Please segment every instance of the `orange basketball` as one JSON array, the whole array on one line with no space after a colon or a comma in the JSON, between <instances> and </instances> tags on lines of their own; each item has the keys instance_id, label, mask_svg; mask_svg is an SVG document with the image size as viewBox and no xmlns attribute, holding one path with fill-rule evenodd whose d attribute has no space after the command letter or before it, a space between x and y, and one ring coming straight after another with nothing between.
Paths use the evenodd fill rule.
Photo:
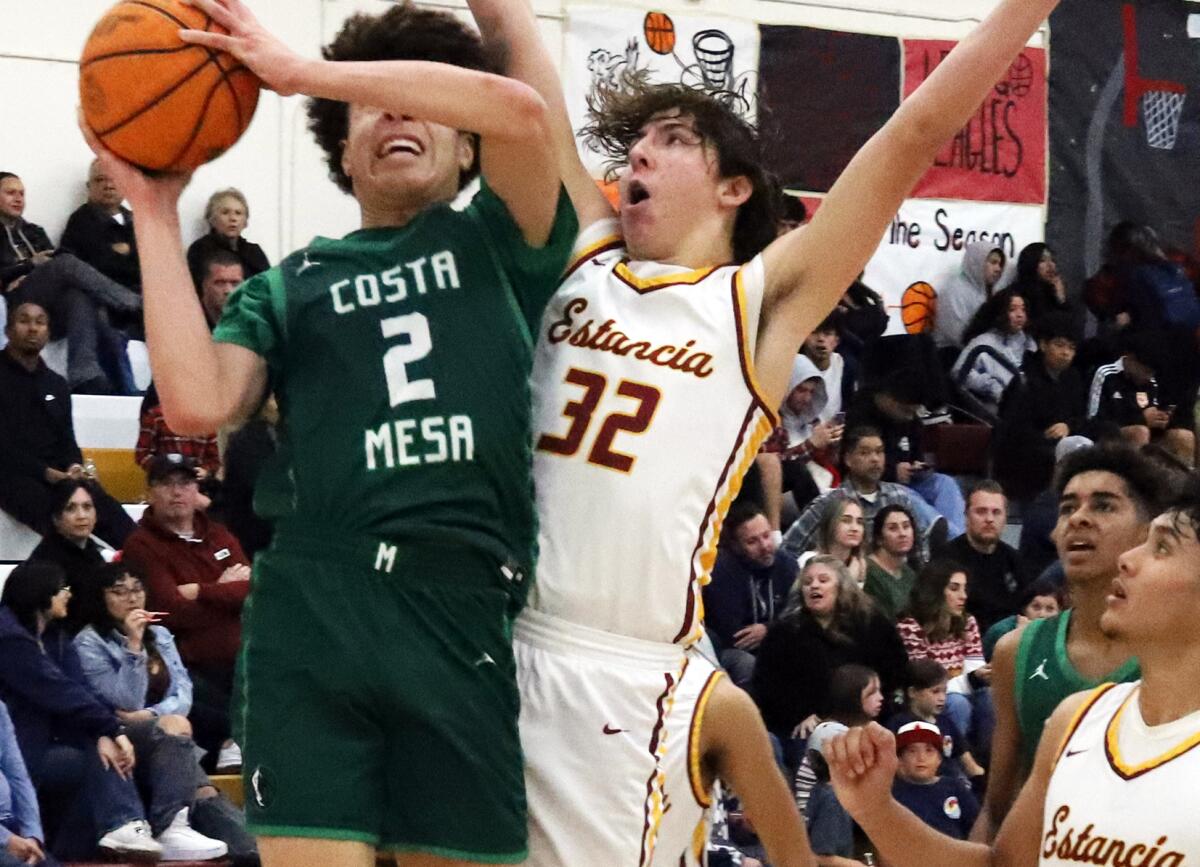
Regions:
<instances>
[{"instance_id":1,"label":"orange basketball","mask_svg":"<svg viewBox=\"0 0 1200 867\"><path fill-rule=\"evenodd\" d=\"M643 33L646 41L651 50L660 55L670 54L674 49L676 38L675 28L672 19L666 13L658 12L648 12L644 18Z\"/></svg>"},{"instance_id":2,"label":"orange basketball","mask_svg":"<svg viewBox=\"0 0 1200 867\"><path fill-rule=\"evenodd\" d=\"M230 54L183 42L178 35L180 28L225 32L200 10L174 0L126 0L115 5L97 23L86 43L80 62L80 97L85 120L104 145L127 161L151 171L189 171L218 156L236 142L248 126L258 103L260 80Z\"/></svg>"},{"instance_id":3,"label":"orange basketball","mask_svg":"<svg viewBox=\"0 0 1200 867\"><path fill-rule=\"evenodd\" d=\"M916 282L908 287L902 295L901 304L901 318L907 332L911 334L921 333L932 328L936 314L937 294L933 287L927 282Z\"/></svg>"}]
</instances>

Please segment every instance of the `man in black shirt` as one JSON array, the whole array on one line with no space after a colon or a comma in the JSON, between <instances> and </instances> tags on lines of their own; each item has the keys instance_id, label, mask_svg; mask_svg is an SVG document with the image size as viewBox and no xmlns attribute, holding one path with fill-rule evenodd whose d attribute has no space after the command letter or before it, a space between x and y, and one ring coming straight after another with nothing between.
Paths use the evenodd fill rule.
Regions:
<instances>
[{"instance_id":1,"label":"man in black shirt","mask_svg":"<svg viewBox=\"0 0 1200 867\"><path fill-rule=\"evenodd\" d=\"M1017 612L1021 592L1028 580L1016 550L1001 540L1001 534L1007 522L1007 501L1000 483L986 479L974 486L967 497L966 532L948 543L941 553L966 568L968 576L968 611L975 616L982 633L995 622Z\"/></svg>"},{"instance_id":2,"label":"man in black shirt","mask_svg":"<svg viewBox=\"0 0 1200 867\"><path fill-rule=\"evenodd\" d=\"M6 325L7 345L0 354L0 508L41 533L48 530L51 485L66 478L83 478L82 456L74 435L70 391L65 380L48 368L39 356L50 336L49 318L44 308L28 301L9 308ZM96 484L90 486L97 513L96 534L115 547L120 547L135 525L119 504Z\"/></svg>"},{"instance_id":3,"label":"man in black shirt","mask_svg":"<svg viewBox=\"0 0 1200 867\"><path fill-rule=\"evenodd\" d=\"M122 193L95 159L89 169L87 185L88 200L71 214L61 239L60 248L70 252L116 282L136 291L140 283L139 263L134 233L132 212L122 205Z\"/></svg>"}]
</instances>

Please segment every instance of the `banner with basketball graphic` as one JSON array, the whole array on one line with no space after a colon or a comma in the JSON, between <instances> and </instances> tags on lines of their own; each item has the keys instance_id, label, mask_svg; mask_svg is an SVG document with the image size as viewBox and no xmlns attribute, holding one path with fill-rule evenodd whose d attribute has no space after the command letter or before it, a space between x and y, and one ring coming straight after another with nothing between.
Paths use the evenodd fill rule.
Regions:
<instances>
[{"instance_id":1,"label":"banner with basketball graphic","mask_svg":"<svg viewBox=\"0 0 1200 867\"><path fill-rule=\"evenodd\" d=\"M597 85L616 85L626 71L644 70L652 81L682 83L707 90L752 118L755 112L759 42L758 28L753 22L727 18L646 12L631 7L568 6L565 31L562 75L568 110L573 127L577 130L586 123L586 97ZM605 160L580 142L581 155L594 176L602 175Z\"/></svg>"},{"instance_id":2,"label":"banner with basketball graphic","mask_svg":"<svg viewBox=\"0 0 1200 867\"><path fill-rule=\"evenodd\" d=\"M1046 200L1047 94L1046 51L1027 47L1011 65L1006 75L995 86L970 122L939 152L933 168L919 182L912 195L916 197L1039 204ZM951 40L904 40L904 96L911 95L957 44Z\"/></svg>"},{"instance_id":3,"label":"banner with basketball graphic","mask_svg":"<svg viewBox=\"0 0 1200 867\"><path fill-rule=\"evenodd\" d=\"M863 281L884 297L890 316L888 334L923 331L931 322L938 290L959 273L966 246L977 241L986 241L1006 253L1009 274L1017 255L1025 245L1042 240L1044 212L1041 206L930 199L912 199L904 202L885 234L878 249L866 267Z\"/></svg>"},{"instance_id":4,"label":"banner with basketball graphic","mask_svg":"<svg viewBox=\"0 0 1200 867\"><path fill-rule=\"evenodd\" d=\"M1101 267L1107 231L1119 221L1128 220L1153 226L1165 244L1200 256L1200 5L1172 0L1064 0L1052 15L1050 106L1051 176L1049 238L1067 285L1074 289Z\"/></svg>"}]
</instances>

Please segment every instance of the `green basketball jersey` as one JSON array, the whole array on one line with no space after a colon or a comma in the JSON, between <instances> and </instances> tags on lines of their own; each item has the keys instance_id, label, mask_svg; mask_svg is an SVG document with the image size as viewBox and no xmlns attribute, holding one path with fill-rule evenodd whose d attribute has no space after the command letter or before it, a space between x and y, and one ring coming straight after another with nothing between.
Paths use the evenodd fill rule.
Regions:
<instances>
[{"instance_id":1,"label":"green basketball jersey","mask_svg":"<svg viewBox=\"0 0 1200 867\"><path fill-rule=\"evenodd\" d=\"M358 230L339 240L319 238L272 269L247 281L229 299L214 338L248 348L266 360L280 409L279 452L260 479L254 506L264 517L291 525L396 540L414 539L473 546L527 569L533 565L536 529L532 500L529 378L534 335L544 306L555 290L577 233L577 219L564 191L560 197L550 240L541 248L530 248L502 201L485 184L464 208L439 203L401 227Z\"/></svg>"},{"instance_id":2,"label":"green basketball jersey","mask_svg":"<svg viewBox=\"0 0 1200 867\"><path fill-rule=\"evenodd\" d=\"M1021 739L1021 754L1026 771L1031 768L1046 721L1061 702L1072 694L1094 688L1106 682L1131 682L1140 679L1140 669L1136 659L1131 658L1116 670L1096 680L1086 678L1077 671L1067 655L1066 642L1072 611L1068 609L1053 617L1029 622L1021 634L1016 657L1014 697Z\"/></svg>"}]
</instances>

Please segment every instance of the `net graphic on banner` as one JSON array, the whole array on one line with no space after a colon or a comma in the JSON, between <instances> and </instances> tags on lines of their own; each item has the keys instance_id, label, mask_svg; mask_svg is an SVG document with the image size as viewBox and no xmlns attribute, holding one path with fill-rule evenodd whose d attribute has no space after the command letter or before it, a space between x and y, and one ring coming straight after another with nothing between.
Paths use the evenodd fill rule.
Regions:
<instances>
[{"instance_id":1,"label":"net graphic on banner","mask_svg":"<svg viewBox=\"0 0 1200 867\"><path fill-rule=\"evenodd\" d=\"M1158 149L1171 150L1175 147L1181 117L1187 92L1164 90L1151 90L1142 94L1142 110L1147 142L1150 147Z\"/></svg>"}]
</instances>

